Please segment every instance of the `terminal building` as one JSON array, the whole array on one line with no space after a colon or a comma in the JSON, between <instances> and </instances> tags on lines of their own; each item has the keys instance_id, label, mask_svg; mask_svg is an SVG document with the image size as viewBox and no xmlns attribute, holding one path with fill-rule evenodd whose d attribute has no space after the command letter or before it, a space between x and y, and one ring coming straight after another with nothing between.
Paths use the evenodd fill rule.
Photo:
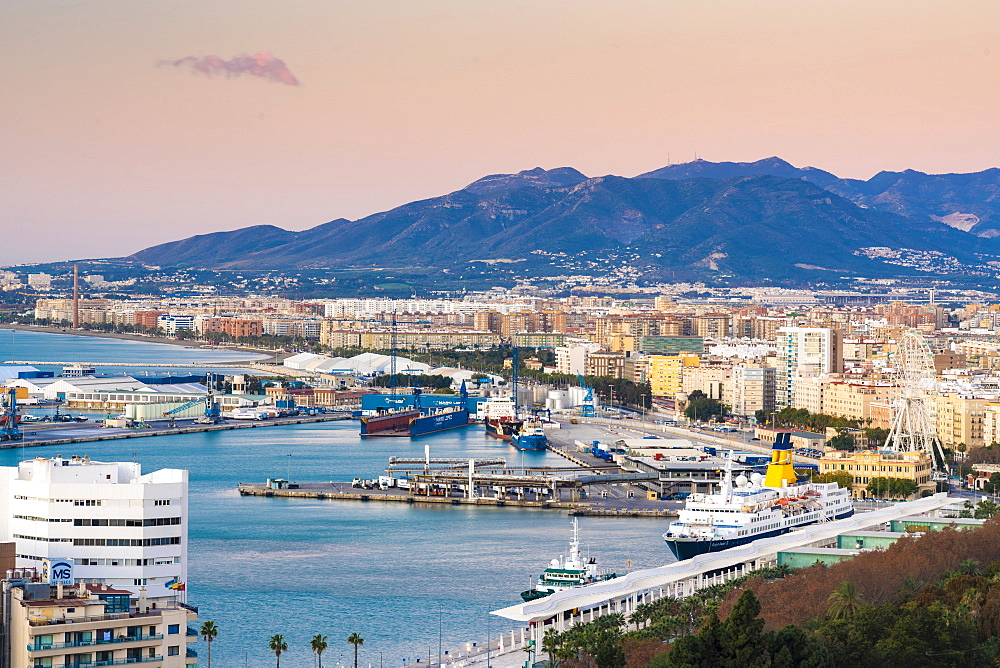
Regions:
<instances>
[{"instance_id":1,"label":"terminal building","mask_svg":"<svg viewBox=\"0 0 1000 668\"><path fill-rule=\"evenodd\" d=\"M169 585L187 582L188 471L179 469L164 469L143 475L140 464L131 462L97 462L85 457L39 458L21 462L17 467L0 467L0 541L12 541L16 547L15 568L40 568L46 560L59 559L72 561L78 582L105 584L160 604L176 597L177 591Z\"/></svg>"}]
</instances>

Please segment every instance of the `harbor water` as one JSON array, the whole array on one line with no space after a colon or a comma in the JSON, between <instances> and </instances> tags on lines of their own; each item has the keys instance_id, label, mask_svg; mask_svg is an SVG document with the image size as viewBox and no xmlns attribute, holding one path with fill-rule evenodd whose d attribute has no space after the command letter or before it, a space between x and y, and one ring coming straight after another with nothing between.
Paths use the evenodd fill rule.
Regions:
<instances>
[{"instance_id":1,"label":"harbor water","mask_svg":"<svg viewBox=\"0 0 1000 668\"><path fill-rule=\"evenodd\" d=\"M219 364L218 372L240 373L244 370L227 368L227 362L270 359L265 355L230 349L200 348L132 340L0 328L0 361L21 360L61 362L136 363L154 364L158 366L148 368L129 366L101 366L96 369L98 374L122 374L131 375L147 372L157 375L169 373L204 373L207 369L194 369L188 365L198 363ZM49 364L34 365L41 370L60 372L62 366ZM162 364L176 364L176 367L163 367Z\"/></svg>"},{"instance_id":2,"label":"harbor water","mask_svg":"<svg viewBox=\"0 0 1000 668\"><path fill-rule=\"evenodd\" d=\"M85 454L96 460L139 460L145 472L167 467L190 470L189 580L186 601L200 608L200 620L213 619L221 631L212 648L214 666L273 666L267 642L271 634L283 633L289 645L282 664L293 667L314 665L307 643L317 632L329 636L324 665L351 664L354 649L345 640L354 631L364 637L360 665L390 666L438 655L438 648L455 651L513 628L513 623L487 614L489 610L514 604L551 559L566 553L571 522L564 512L530 509L414 505L351 501L239 497L235 485L279 476L302 482L343 481L382 474L390 455L420 457L426 443L435 457L506 457L513 464L565 466L566 460L550 452L518 452L508 444L487 437L480 425L412 439L360 439L356 421L177 435L83 444L77 452L58 446L0 451L0 465L8 466L28 457ZM660 537L665 527L662 519L585 518L580 521L583 548L603 566L622 571L630 559L632 569L656 566L673 560Z\"/></svg>"}]
</instances>

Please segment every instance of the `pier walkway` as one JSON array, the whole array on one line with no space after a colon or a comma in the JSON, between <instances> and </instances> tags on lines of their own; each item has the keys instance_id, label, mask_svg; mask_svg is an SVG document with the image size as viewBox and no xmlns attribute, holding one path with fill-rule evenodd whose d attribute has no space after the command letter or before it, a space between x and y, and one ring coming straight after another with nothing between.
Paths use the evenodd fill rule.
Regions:
<instances>
[{"instance_id":1,"label":"pier walkway","mask_svg":"<svg viewBox=\"0 0 1000 668\"><path fill-rule=\"evenodd\" d=\"M273 418L266 420L241 421L231 420L216 424L200 424L193 421L180 422L174 427L158 424L167 420L150 421L147 428L118 428L102 427L92 423L22 423L23 441L0 441L0 449L9 449L127 439L180 434L253 428L259 428L344 420L351 419L347 414L329 414L281 418Z\"/></svg>"},{"instance_id":2,"label":"pier walkway","mask_svg":"<svg viewBox=\"0 0 1000 668\"><path fill-rule=\"evenodd\" d=\"M621 613L628 617L638 606L667 596L684 597L704 588L741 576L755 569L776 565L778 552L799 548L835 545L838 535L848 532L870 530L896 519L914 515L928 515L956 501L943 492L923 499L895 504L883 509L856 514L846 519L812 525L790 533L715 553L706 554L657 568L635 571L617 579L559 592L542 599L493 611L494 615L519 623L519 628L499 635L490 642L490 665L499 668L519 668L528 657L525 649L532 640L540 649L544 633L551 628L561 632L577 624L590 622L603 615ZM451 651L441 663L456 668L482 667L487 665L486 652L467 643L464 650ZM407 668L437 664L435 656L433 662L408 664Z\"/></svg>"}]
</instances>

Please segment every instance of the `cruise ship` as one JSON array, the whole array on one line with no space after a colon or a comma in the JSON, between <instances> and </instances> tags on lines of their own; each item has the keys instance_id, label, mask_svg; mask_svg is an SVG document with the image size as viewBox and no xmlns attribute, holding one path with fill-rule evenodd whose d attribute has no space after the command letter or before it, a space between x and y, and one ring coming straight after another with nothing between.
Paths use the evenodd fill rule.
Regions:
<instances>
[{"instance_id":1,"label":"cruise ship","mask_svg":"<svg viewBox=\"0 0 1000 668\"><path fill-rule=\"evenodd\" d=\"M765 475L754 473L748 478L743 475L732 478L732 459L728 460L719 492L715 494L695 494L688 497L685 506L663 537L678 560L684 560L700 554L719 551L782 534L807 524L846 518L855 513L849 491L841 488L835 483L812 483L799 480L793 468L790 433L778 434Z\"/></svg>"}]
</instances>

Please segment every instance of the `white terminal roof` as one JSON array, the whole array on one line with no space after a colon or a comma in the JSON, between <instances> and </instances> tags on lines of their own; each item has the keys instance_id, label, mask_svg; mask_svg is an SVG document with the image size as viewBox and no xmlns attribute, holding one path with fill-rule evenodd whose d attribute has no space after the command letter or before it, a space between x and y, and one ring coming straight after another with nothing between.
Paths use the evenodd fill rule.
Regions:
<instances>
[{"instance_id":1,"label":"white terminal roof","mask_svg":"<svg viewBox=\"0 0 1000 668\"><path fill-rule=\"evenodd\" d=\"M26 365L20 365L0 364L0 381L4 381L18 378L18 374L24 372L36 372L39 370L35 367Z\"/></svg>"},{"instance_id":2,"label":"white terminal roof","mask_svg":"<svg viewBox=\"0 0 1000 668\"><path fill-rule=\"evenodd\" d=\"M777 553L802 547L809 543L832 539L843 533L889 521L936 510L953 502L944 492L926 498L898 504L881 510L857 514L849 518L832 522L811 525L777 537L758 540L748 545L702 555L656 568L639 570L611 580L557 592L541 599L504 608L490 613L498 616L522 622L540 621L574 609L584 610L598 607L612 600L622 600L643 592L659 589L694 578L705 572L730 568L755 558L763 558Z\"/></svg>"},{"instance_id":3,"label":"white terminal roof","mask_svg":"<svg viewBox=\"0 0 1000 668\"><path fill-rule=\"evenodd\" d=\"M391 365L391 356L372 353L365 353L349 358L339 357L335 358L308 353L302 353L288 358L283 362L284 366L291 369L313 371L321 373L337 370L349 370L360 375L373 375L389 373ZM414 372L423 373L432 369L429 365L411 360L404 357L396 356L396 371L401 372Z\"/></svg>"}]
</instances>

